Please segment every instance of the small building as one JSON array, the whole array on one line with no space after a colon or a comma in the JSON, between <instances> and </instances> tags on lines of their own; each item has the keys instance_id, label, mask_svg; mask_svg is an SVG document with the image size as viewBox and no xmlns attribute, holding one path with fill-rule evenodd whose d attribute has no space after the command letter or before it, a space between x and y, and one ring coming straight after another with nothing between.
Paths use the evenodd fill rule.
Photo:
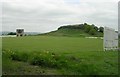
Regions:
<instances>
[{"instance_id":1,"label":"small building","mask_svg":"<svg viewBox=\"0 0 120 77\"><path fill-rule=\"evenodd\" d=\"M24 36L24 29L16 29L16 35L17 37L22 36Z\"/></svg>"}]
</instances>

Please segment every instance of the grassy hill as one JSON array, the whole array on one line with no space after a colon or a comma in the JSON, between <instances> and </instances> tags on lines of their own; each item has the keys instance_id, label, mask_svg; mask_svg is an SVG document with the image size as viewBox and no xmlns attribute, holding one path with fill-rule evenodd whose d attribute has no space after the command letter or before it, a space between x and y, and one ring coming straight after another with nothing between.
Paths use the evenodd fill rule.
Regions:
<instances>
[{"instance_id":1,"label":"grassy hill","mask_svg":"<svg viewBox=\"0 0 120 77\"><path fill-rule=\"evenodd\" d=\"M89 36L95 37L93 36L98 37L102 37L103 36L103 32L100 32L99 28L93 25L90 25L86 24L88 25L84 24L78 24L76 25L72 25L62 26L57 29L59 30L53 31L52 31L48 33L40 34L42 35L46 35L50 36L48 35L53 36L64 36L77 37L91 37Z\"/></svg>"}]
</instances>

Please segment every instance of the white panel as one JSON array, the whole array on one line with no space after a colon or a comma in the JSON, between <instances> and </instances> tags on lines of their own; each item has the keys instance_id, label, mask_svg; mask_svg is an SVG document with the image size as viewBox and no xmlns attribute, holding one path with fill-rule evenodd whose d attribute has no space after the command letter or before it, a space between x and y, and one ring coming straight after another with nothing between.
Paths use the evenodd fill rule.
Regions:
<instances>
[{"instance_id":1,"label":"white panel","mask_svg":"<svg viewBox=\"0 0 120 77\"><path fill-rule=\"evenodd\" d=\"M118 33L115 32L115 30L107 27L104 27L104 43L103 47L104 45L104 50L118 50Z\"/></svg>"}]
</instances>

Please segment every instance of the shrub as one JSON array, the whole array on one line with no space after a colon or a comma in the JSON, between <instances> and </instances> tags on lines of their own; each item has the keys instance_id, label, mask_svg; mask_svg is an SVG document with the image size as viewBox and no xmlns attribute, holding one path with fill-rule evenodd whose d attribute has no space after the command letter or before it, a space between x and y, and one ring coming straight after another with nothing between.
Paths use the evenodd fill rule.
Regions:
<instances>
[{"instance_id":1,"label":"shrub","mask_svg":"<svg viewBox=\"0 0 120 77\"><path fill-rule=\"evenodd\" d=\"M6 35L16 35L16 33L15 32L11 32Z\"/></svg>"},{"instance_id":2,"label":"shrub","mask_svg":"<svg viewBox=\"0 0 120 77\"><path fill-rule=\"evenodd\" d=\"M84 29L87 34L91 29L91 26L87 25L86 24Z\"/></svg>"},{"instance_id":3,"label":"shrub","mask_svg":"<svg viewBox=\"0 0 120 77\"><path fill-rule=\"evenodd\" d=\"M103 27L99 27L99 32L103 33L104 32L104 28Z\"/></svg>"},{"instance_id":4,"label":"shrub","mask_svg":"<svg viewBox=\"0 0 120 77\"><path fill-rule=\"evenodd\" d=\"M94 35L96 34L96 30L95 29L91 29L89 32L89 34Z\"/></svg>"}]
</instances>

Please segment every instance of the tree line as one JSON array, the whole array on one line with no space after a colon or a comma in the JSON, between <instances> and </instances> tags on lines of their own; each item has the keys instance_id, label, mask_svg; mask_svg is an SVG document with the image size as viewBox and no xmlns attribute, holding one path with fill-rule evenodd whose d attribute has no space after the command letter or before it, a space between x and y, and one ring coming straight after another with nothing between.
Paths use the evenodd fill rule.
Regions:
<instances>
[{"instance_id":1,"label":"tree line","mask_svg":"<svg viewBox=\"0 0 120 77\"><path fill-rule=\"evenodd\" d=\"M104 32L104 28L102 27L98 27L94 25L95 24L90 25L86 23L82 24L80 24L72 25L62 26L58 28L58 30L63 29L80 29L87 33L91 35L94 35L98 33L96 32L100 32L103 33Z\"/></svg>"}]
</instances>

